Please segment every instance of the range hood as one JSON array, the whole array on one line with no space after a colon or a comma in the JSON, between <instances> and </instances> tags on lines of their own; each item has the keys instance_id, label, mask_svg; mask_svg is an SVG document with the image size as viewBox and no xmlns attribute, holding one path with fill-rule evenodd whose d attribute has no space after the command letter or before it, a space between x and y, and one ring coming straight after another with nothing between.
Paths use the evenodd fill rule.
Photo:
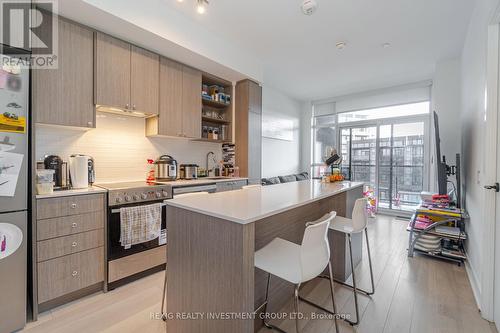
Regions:
<instances>
[{"instance_id":1,"label":"range hood","mask_svg":"<svg viewBox=\"0 0 500 333\"><path fill-rule=\"evenodd\" d=\"M96 110L100 112L103 112L116 114L126 116L141 118L147 118L151 117L156 116L155 114L147 113L135 110L125 109L114 107L102 105L96 105Z\"/></svg>"}]
</instances>

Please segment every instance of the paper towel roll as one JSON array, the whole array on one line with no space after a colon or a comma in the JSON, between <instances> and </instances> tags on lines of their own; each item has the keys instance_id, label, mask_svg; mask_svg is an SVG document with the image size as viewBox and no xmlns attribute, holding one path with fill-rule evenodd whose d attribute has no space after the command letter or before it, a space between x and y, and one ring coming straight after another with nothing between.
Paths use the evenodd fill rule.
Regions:
<instances>
[{"instance_id":1,"label":"paper towel roll","mask_svg":"<svg viewBox=\"0 0 500 333\"><path fill-rule=\"evenodd\" d=\"M72 187L76 189L82 189L88 187L88 161L89 157L81 155L79 156L74 156L70 157L70 175L71 179Z\"/></svg>"}]
</instances>

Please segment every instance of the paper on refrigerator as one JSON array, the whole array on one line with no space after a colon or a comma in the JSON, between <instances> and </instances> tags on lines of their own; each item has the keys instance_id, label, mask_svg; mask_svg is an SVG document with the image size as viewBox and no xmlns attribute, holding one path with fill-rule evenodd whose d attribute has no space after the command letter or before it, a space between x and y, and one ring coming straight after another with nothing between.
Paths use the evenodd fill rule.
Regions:
<instances>
[{"instance_id":1,"label":"paper on refrigerator","mask_svg":"<svg viewBox=\"0 0 500 333\"><path fill-rule=\"evenodd\" d=\"M0 152L0 196L8 197L12 197L14 196L24 156L23 154L14 153L6 152Z\"/></svg>"}]
</instances>

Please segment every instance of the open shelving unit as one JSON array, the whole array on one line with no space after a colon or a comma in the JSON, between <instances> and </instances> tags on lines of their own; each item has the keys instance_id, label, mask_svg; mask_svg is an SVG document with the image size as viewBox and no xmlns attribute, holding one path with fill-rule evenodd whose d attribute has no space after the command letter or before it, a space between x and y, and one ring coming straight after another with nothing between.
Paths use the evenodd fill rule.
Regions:
<instances>
[{"instance_id":1,"label":"open shelving unit","mask_svg":"<svg viewBox=\"0 0 500 333\"><path fill-rule=\"evenodd\" d=\"M462 209L460 214L447 214L445 211L437 210L433 212L419 207L413 215L407 228L409 235L408 257L412 257L414 253L417 253L457 263L459 265L463 263L466 259L463 242L467 239L467 235L464 230L464 224L466 219L468 219L468 213ZM430 235L453 241L457 243L460 256L450 254L443 246L440 251L426 251L415 248L415 246L418 240L423 235ZM423 215L440 218L428 226L424 229L417 229L415 226L416 220L419 215ZM456 235L449 234L436 231L436 227L451 224L460 229L460 233Z\"/></svg>"},{"instance_id":2,"label":"open shelving unit","mask_svg":"<svg viewBox=\"0 0 500 333\"><path fill-rule=\"evenodd\" d=\"M202 92L205 90L210 93L211 87L220 87L216 90L230 96L230 102L218 101L214 95L204 95L201 93L200 97L202 101L202 109L201 113L202 121L202 128L201 139L197 140L204 142L226 143L233 142L232 133L233 119L232 109L234 93L232 83L228 81L207 73L202 73ZM217 130L218 134L218 139L210 139L207 132ZM214 99L208 99L208 97L212 97Z\"/></svg>"}]
</instances>

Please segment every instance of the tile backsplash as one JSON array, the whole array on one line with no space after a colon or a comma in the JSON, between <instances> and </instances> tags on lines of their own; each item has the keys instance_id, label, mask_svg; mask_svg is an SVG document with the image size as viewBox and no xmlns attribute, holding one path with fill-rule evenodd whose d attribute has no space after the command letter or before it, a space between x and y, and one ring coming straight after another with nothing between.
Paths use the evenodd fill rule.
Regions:
<instances>
[{"instance_id":1,"label":"tile backsplash","mask_svg":"<svg viewBox=\"0 0 500 333\"><path fill-rule=\"evenodd\" d=\"M177 160L178 164L189 163L198 164L201 168L206 166L206 154L211 151L215 152L218 162L222 157L221 144L191 141L187 139L167 138L159 137L149 138L145 136L145 119L97 112L96 129L86 131L71 128L40 125L36 127L35 144L37 161L43 160L44 156L52 154L58 155L66 161L71 154L79 153L92 156L95 160L96 176L96 182L106 182L144 180L148 170L147 159L155 159L162 154L169 154Z\"/></svg>"}]
</instances>

